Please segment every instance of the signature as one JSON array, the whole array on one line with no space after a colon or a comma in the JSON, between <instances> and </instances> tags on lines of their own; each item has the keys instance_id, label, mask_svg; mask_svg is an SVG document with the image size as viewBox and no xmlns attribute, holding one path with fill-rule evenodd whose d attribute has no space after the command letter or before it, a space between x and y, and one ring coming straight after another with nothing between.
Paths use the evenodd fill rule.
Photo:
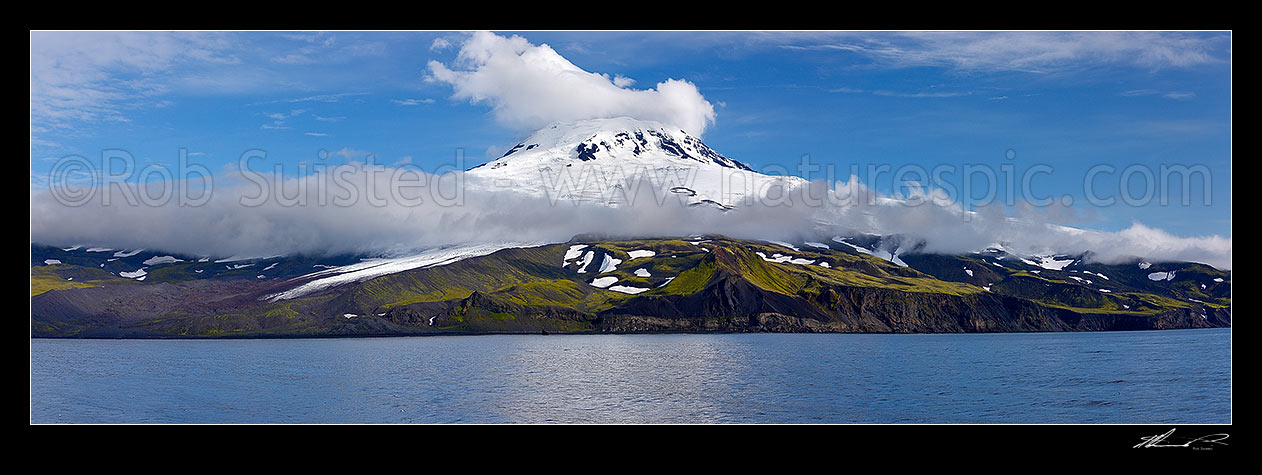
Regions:
<instances>
[{"instance_id":1,"label":"signature","mask_svg":"<svg viewBox=\"0 0 1262 475\"><path fill-rule=\"evenodd\" d=\"M1190 439L1184 438L1172 438L1171 436L1175 431L1174 427L1163 434L1143 437L1141 437L1142 442L1134 446L1134 448L1165 448L1172 447L1185 448L1205 448L1206 445L1228 445L1223 441L1230 436L1224 433L1212 434ZM1202 444L1199 447L1195 444Z\"/></svg>"}]
</instances>

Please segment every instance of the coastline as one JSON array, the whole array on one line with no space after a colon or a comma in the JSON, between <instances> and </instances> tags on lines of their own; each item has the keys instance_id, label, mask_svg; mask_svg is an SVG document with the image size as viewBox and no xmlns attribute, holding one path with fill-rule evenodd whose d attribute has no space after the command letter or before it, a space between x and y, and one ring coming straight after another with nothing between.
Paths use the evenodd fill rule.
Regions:
<instances>
[{"instance_id":1,"label":"coastline","mask_svg":"<svg viewBox=\"0 0 1262 475\"><path fill-rule=\"evenodd\" d=\"M320 340L331 339L432 337L453 336L554 336L599 335L621 336L636 335L736 335L759 334L814 335L993 335L1016 334L1083 334L1157 332L1188 330L1231 330L1231 325L1222 327L1195 327L1152 329L1069 330L1028 331L958 332L786 332L764 331L756 332L714 331L606 332L597 331L575 332L550 331L546 334L538 332L490 331L466 331L407 333L335 334L298 335L288 334L227 335L219 336L175 335L119 335L115 336L101 335L75 336L30 336L31 340L190 340L284 340L305 339Z\"/></svg>"}]
</instances>

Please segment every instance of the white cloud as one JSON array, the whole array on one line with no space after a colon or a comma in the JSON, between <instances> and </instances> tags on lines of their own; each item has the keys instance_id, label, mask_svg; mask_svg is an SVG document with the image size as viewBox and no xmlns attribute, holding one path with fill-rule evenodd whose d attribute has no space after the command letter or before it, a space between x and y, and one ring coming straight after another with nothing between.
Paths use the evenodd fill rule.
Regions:
<instances>
[{"instance_id":1,"label":"white cloud","mask_svg":"<svg viewBox=\"0 0 1262 475\"><path fill-rule=\"evenodd\" d=\"M1164 93L1162 97L1169 99L1180 100L1185 100L1192 99L1196 94L1192 92L1173 91L1165 94Z\"/></svg>"},{"instance_id":2,"label":"white cloud","mask_svg":"<svg viewBox=\"0 0 1262 475\"><path fill-rule=\"evenodd\" d=\"M304 135L311 136L319 137L323 137L328 135L327 133L313 132L305 132Z\"/></svg>"},{"instance_id":3,"label":"white cloud","mask_svg":"<svg viewBox=\"0 0 1262 475\"><path fill-rule=\"evenodd\" d=\"M295 109L287 112L275 113L266 113L265 116L272 119L277 120L284 120L291 117L295 117L302 114L307 111L304 109Z\"/></svg>"},{"instance_id":4,"label":"white cloud","mask_svg":"<svg viewBox=\"0 0 1262 475\"><path fill-rule=\"evenodd\" d=\"M496 120L505 126L520 132L530 132L556 122L625 116L646 120L653 120L679 127L700 136L715 119L714 107L701 94L695 85L683 79L667 79L651 89L629 89L629 80L585 71L560 55L546 44L536 45L519 36L505 37L487 32L477 32L468 37L451 67L438 61L430 61L427 80L450 84L454 89L453 98L491 106Z\"/></svg>"},{"instance_id":5,"label":"white cloud","mask_svg":"<svg viewBox=\"0 0 1262 475\"><path fill-rule=\"evenodd\" d=\"M396 99L392 100L393 103L398 105L405 106L415 106L423 104L431 104L436 101L430 98L420 99L409 98L405 99Z\"/></svg>"},{"instance_id":6,"label":"white cloud","mask_svg":"<svg viewBox=\"0 0 1262 475\"><path fill-rule=\"evenodd\" d=\"M971 91L932 91L910 92L904 92L888 90L868 90L845 87L828 90L828 92L837 93L860 94L869 94L888 97L913 98L949 98L954 97L969 96L973 94Z\"/></svg>"},{"instance_id":7,"label":"white cloud","mask_svg":"<svg viewBox=\"0 0 1262 475\"><path fill-rule=\"evenodd\" d=\"M804 50L845 51L866 56L881 64L897 67L938 66L967 71L1021 71L1045 73L1075 68L1092 64L1127 64L1152 69L1188 67L1223 61L1215 56L1217 48L1229 42L1230 35L1184 33L1180 32L917 32L842 34L811 44L784 45L785 48Z\"/></svg>"},{"instance_id":8,"label":"white cloud","mask_svg":"<svg viewBox=\"0 0 1262 475\"><path fill-rule=\"evenodd\" d=\"M344 147L341 149L327 154L331 157L338 156L348 159L353 159L372 155L371 152Z\"/></svg>"},{"instance_id":9,"label":"white cloud","mask_svg":"<svg viewBox=\"0 0 1262 475\"><path fill-rule=\"evenodd\" d=\"M434 39L430 47L430 51L440 51L445 50L451 47L451 43L446 39L442 37Z\"/></svg>"},{"instance_id":10,"label":"white cloud","mask_svg":"<svg viewBox=\"0 0 1262 475\"><path fill-rule=\"evenodd\" d=\"M380 56L385 54L385 44L377 41L366 41L354 35L335 36L324 32L315 33L300 33L280 34L278 37L298 43L297 47L284 54L272 57L271 61L282 64L293 65L327 64L343 62L356 57L367 56ZM290 45L283 44L278 47L283 48Z\"/></svg>"},{"instance_id":11,"label":"white cloud","mask_svg":"<svg viewBox=\"0 0 1262 475\"><path fill-rule=\"evenodd\" d=\"M170 87L172 67L185 63L230 64L240 60L224 53L229 42L221 34L182 32L57 32L47 31L30 33L30 97L32 130L54 127L69 127L78 121L127 121L127 111L139 104L153 102L150 97L166 92Z\"/></svg>"},{"instance_id":12,"label":"white cloud","mask_svg":"<svg viewBox=\"0 0 1262 475\"><path fill-rule=\"evenodd\" d=\"M367 92L343 92L345 93L322 94L291 99L276 100L272 100L247 104L248 106L252 106L268 104L285 103L319 102L332 103L338 102L343 98L347 97L367 95Z\"/></svg>"},{"instance_id":13,"label":"white cloud","mask_svg":"<svg viewBox=\"0 0 1262 475\"><path fill-rule=\"evenodd\" d=\"M1138 97L1159 95L1164 98L1175 100L1188 100L1193 98L1197 95L1193 92L1183 91L1174 91L1164 92L1153 89L1138 89L1136 90L1128 90L1120 93L1121 96L1126 97Z\"/></svg>"},{"instance_id":14,"label":"white cloud","mask_svg":"<svg viewBox=\"0 0 1262 475\"><path fill-rule=\"evenodd\" d=\"M1048 224L1048 211L1030 209L1011 216L1000 207L986 207L968 215L939 190L919 193L919 206L874 193L854 177L845 182L813 182L811 196L820 200L822 186L840 196L874 196L847 203L806 204L796 191L791 199L798 204L786 207L783 201L743 206L725 214L706 207L691 207L643 196L616 208L593 202L577 206L509 191L465 188L461 205L436 202L434 193L451 200L459 175L431 175L420 172L403 157L393 167L353 163L311 175L284 179L284 192L269 178L272 199L259 206L244 206L243 198L260 196L259 188L235 175L215 179L215 192L207 204L183 208L176 200L153 206L127 206L120 186L110 186L111 206L101 205L99 198L77 207L60 206L47 190L30 190L31 241L53 245L87 244L104 247L157 249L188 254L239 255L400 251L430 246L508 241L566 241L574 235L596 231L613 236L685 236L691 234L720 234L742 239L825 240L833 235L861 232L900 234L913 241L925 240L927 253L965 254L999 242L1015 254L1050 253L1076 254L1091 250L1089 258L1111 264L1138 257L1153 261L1196 261L1227 269L1231 267L1231 237L1207 236L1182 237L1137 223L1119 232L1092 231ZM392 187L391 176L429 184L430 190L401 191ZM358 157L368 153L345 148L329 155ZM305 204L281 203L279 199L292 200L305 192ZM416 205L403 203L421 195L425 201ZM418 173L415 177L394 174L402 169Z\"/></svg>"},{"instance_id":15,"label":"white cloud","mask_svg":"<svg viewBox=\"0 0 1262 475\"><path fill-rule=\"evenodd\" d=\"M633 79L623 76L619 74L614 77L612 81L617 86L622 88L626 88L632 86L636 81Z\"/></svg>"}]
</instances>

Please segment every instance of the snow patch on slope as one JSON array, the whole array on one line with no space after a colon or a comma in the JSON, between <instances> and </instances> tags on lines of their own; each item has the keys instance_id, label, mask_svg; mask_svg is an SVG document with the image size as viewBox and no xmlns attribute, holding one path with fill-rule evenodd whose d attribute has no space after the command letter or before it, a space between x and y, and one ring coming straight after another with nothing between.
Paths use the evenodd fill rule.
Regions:
<instances>
[{"instance_id":1,"label":"snow patch on slope","mask_svg":"<svg viewBox=\"0 0 1262 475\"><path fill-rule=\"evenodd\" d=\"M788 248L796 252L800 252L800 249L793 245L787 242L771 240L767 240L767 242Z\"/></svg>"},{"instance_id":2,"label":"snow patch on slope","mask_svg":"<svg viewBox=\"0 0 1262 475\"><path fill-rule=\"evenodd\" d=\"M647 288L642 288L619 285L615 285L608 288L608 290L629 294L637 294L651 289Z\"/></svg>"},{"instance_id":3,"label":"snow patch on slope","mask_svg":"<svg viewBox=\"0 0 1262 475\"><path fill-rule=\"evenodd\" d=\"M607 276L605 277L600 277L593 280L590 285L600 288L606 288L618 281L618 277L614 276Z\"/></svg>"},{"instance_id":4,"label":"snow patch on slope","mask_svg":"<svg viewBox=\"0 0 1262 475\"><path fill-rule=\"evenodd\" d=\"M362 281L372 278L419 268L435 267L450 264L464 259L486 255L503 249L531 247L548 243L491 243L449 247L427 250L407 257L371 259L358 263L308 274L291 280L306 279L315 279L289 290L263 297L270 301L287 300L335 286Z\"/></svg>"},{"instance_id":5,"label":"snow patch on slope","mask_svg":"<svg viewBox=\"0 0 1262 475\"><path fill-rule=\"evenodd\" d=\"M563 267L568 266L570 260L577 258L582 254L582 249L586 248L589 245L583 244L579 244L570 246L565 255L563 259Z\"/></svg>"},{"instance_id":6,"label":"snow patch on slope","mask_svg":"<svg viewBox=\"0 0 1262 475\"><path fill-rule=\"evenodd\" d=\"M628 252L629 259L635 259L643 257L651 257L655 255L655 251L649 250L634 250Z\"/></svg>"},{"instance_id":7,"label":"snow patch on slope","mask_svg":"<svg viewBox=\"0 0 1262 475\"><path fill-rule=\"evenodd\" d=\"M609 254L605 254L599 269L597 273L600 274L616 270L618 265L623 261L621 259L613 258Z\"/></svg>"},{"instance_id":8,"label":"snow patch on slope","mask_svg":"<svg viewBox=\"0 0 1262 475\"><path fill-rule=\"evenodd\" d=\"M858 252L880 258L903 267L910 267L900 258L898 253L899 249L895 249L892 253L881 249L871 250L848 242L839 237L832 237L833 241L849 246Z\"/></svg>"},{"instance_id":9,"label":"snow patch on slope","mask_svg":"<svg viewBox=\"0 0 1262 475\"><path fill-rule=\"evenodd\" d=\"M183 261L172 256L155 256L143 261L143 265L149 266L161 264L166 264L178 262L182 262Z\"/></svg>"},{"instance_id":10,"label":"snow patch on slope","mask_svg":"<svg viewBox=\"0 0 1262 475\"><path fill-rule=\"evenodd\" d=\"M1036 263L1031 263L1045 269L1061 271L1067 266L1075 261L1075 259L1057 259L1053 256L1031 256L1038 261ZM1029 261L1022 259L1025 262L1029 263Z\"/></svg>"}]
</instances>

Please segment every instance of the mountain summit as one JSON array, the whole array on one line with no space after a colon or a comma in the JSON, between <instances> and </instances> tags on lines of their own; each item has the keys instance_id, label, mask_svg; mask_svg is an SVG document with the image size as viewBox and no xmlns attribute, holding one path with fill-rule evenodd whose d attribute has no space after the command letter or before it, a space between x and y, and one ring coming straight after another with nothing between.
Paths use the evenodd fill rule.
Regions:
<instances>
[{"instance_id":1,"label":"mountain summit","mask_svg":"<svg viewBox=\"0 0 1262 475\"><path fill-rule=\"evenodd\" d=\"M801 178L770 176L756 172L746 164L720 154L683 129L656 122L621 117L554 124L531 135L498 158L467 171L472 183L477 188L509 191L617 205L646 190L638 189L641 181L648 181L654 193L680 194L689 205L709 205L729 210L746 198L763 193L777 185L790 189L805 182Z\"/></svg>"}]
</instances>

